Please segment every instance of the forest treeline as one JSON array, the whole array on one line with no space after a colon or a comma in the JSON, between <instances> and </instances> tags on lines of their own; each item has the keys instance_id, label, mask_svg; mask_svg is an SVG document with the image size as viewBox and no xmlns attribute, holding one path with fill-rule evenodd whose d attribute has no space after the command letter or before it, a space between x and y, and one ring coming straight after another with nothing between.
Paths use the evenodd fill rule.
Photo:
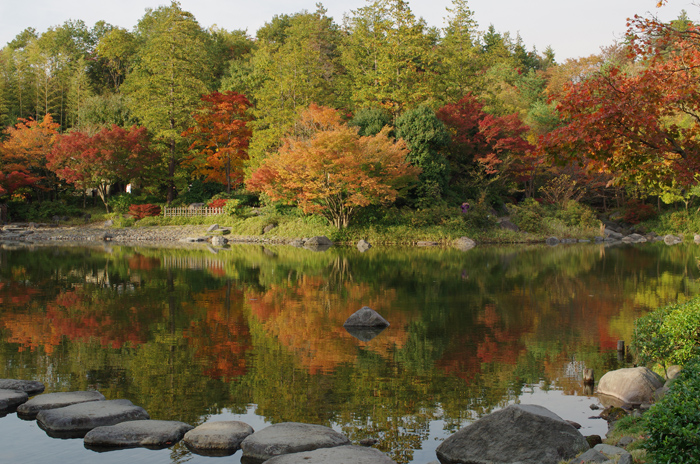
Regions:
<instances>
[{"instance_id":1,"label":"forest treeline","mask_svg":"<svg viewBox=\"0 0 700 464\"><path fill-rule=\"evenodd\" d=\"M167 203L192 200L193 185L211 195L246 187L267 199L298 205L306 212L323 214L338 227L346 226L357 209L373 204L397 204L415 208L472 202L496 206L529 198L562 206L572 199L603 207L631 202L638 214L653 210L643 202L690 203L697 194L698 125L700 116L696 78L700 47L697 29L684 13L670 24L639 16L631 19L626 39L592 56L556 63L554 49L528 49L521 37L479 27L466 0L454 0L440 29L413 15L409 3L402 0L368 0L367 5L350 12L338 24L319 3L315 10L275 16L252 36L242 30L205 29L176 2L147 11L132 31L101 21L89 28L83 21L69 21L41 33L28 27L0 50L0 122L5 129L0 143L0 194L4 200L33 202L95 190L108 206L109 187L132 185Z\"/></svg>"}]
</instances>

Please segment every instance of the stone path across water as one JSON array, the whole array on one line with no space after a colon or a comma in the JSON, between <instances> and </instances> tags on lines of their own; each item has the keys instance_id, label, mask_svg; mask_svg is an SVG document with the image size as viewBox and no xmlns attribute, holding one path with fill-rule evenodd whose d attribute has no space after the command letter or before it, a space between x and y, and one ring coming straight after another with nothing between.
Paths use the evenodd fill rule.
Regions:
<instances>
[{"instance_id":1,"label":"stone path across water","mask_svg":"<svg viewBox=\"0 0 700 464\"><path fill-rule=\"evenodd\" d=\"M190 425L182 422L174 421L150 420L136 420L119 423L115 425L97 427L88 432L84 438L85 446L89 448L121 448L138 447L161 448L168 447L180 441L187 432L194 428Z\"/></svg>"},{"instance_id":2,"label":"stone path across water","mask_svg":"<svg viewBox=\"0 0 700 464\"><path fill-rule=\"evenodd\" d=\"M76 392L60 392L43 394L35 397L18 407L17 411L19 415L26 419L29 418L35 418L38 413L43 410L60 408L76 404L95 401L105 401L105 396L96 391L78 391Z\"/></svg>"},{"instance_id":3,"label":"stone path across water","mask_svg":"<svg viewBox=\"0 0 700 464\"><path fill-rule=\"evenodd\" d=\"M27 401L28 397L27 393L25 392L13 390L0 390L0 414L1 414Z\"/></svg>"},{"instance_id":4,"label":"stone path across water","mask_svg":"<svg viewBox=\"0 0 700 464\"><path fill-rule=\"evenodd\" d=\"M62 408L39 411L37 418L39 425L51 435L61 437L78 437L97 427L112 425L127 421L150 419L148 413L142 408L125 399L104 401L96 401L71 405Z\"/></svg>"}]
</instances>

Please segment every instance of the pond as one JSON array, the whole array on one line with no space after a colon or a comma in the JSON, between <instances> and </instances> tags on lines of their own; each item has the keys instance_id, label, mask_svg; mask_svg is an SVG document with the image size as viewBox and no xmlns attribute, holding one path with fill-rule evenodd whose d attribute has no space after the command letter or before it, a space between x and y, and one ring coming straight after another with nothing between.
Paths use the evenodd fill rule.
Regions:
<instances>
[{"instance_id":1,"label":"pond","mask_svg":"<svg viewBox=\"0 0 700 464\"><path fill-rule=\"evenodd\" d=\"M581 433L604 435L608 426L589 407L598 401L581 383L581 370L593 367L597 376L630 362L616 354L617 340L631 341L635 319L654 307L690 298L699 292L698 247L689 243L672 247L657 243L611 247L595 245L477 247L471 250L375 247L363 254L352 248L334 248L322 253L291 247L242 245L220 250L106 246L7 247L0 250L0 378L38 379L47 385L46 392L97 389L109 399L126 398L146 409L153 419L177 420L197 425L210 420L243 420L258 430L269 424L286 421L324 424L346 434L354 444L365 437L379 440L375 446L400 463L425 464L435 459L435 448L449 435L482 415L516 402L540 404L582 425ZM22 421L14 412L0 419L2 462L139 463L240 462L241 451L226 459L194 455L181 443L164 450L130 449L97 454L84 448L82 441L52 439L32 421ZM361 342L342 327L347 317L365 305L377 310L392 325L371 340Z\"/></svg>"}]
</instances>

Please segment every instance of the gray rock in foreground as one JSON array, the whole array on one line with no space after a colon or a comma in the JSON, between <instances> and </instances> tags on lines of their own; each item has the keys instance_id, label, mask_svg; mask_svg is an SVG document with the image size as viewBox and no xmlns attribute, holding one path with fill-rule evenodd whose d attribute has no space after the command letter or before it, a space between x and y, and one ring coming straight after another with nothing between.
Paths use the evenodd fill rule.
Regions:
<instances>
[{"instance_id":1,"label":"gray rock in foreground","mask_svg":"<svg viewBox=\"0 0 700 464\"><path fill-rule=\"evenodd\" d=\"M597 394L607 395L620 400L625 403L634 404L648 403L654 401L654 393L665 384L663 379L651 370L645 367L637 367L620 369L608 372L600 379L597 389Z\"/></svg>"},{"instance_id":2,"label":"gray rock in foreground","mask_svg":"<svg viewBox=\"0 0 700 464\"><path fill-rule=\"evenodd\" d=\"M117 448L140 447L162 448L171 446L181 440L186 433L194 428L190 425L182 422L154 420L133 420L109 426L102 426L94 428L85 435L84 442L85 446L91 448Z\"/></svg>"},{"instance_id":3,"label":"gray rock in foreground","mask_svg":"<svg viewBox=\"0 0 700 464\"><path fill-rule=\"evenodd\" d=\"M387 327L390 325L388 321L371 308L364 306L349 317L344 323L344 327L361 327L365 328L374 327Z\"/></svg>"},{"instance_id":4,"label":"gray rock in foreground","mask_svg":"<svg viewBox=\"0 0 700 464\"><path fill-rule=\"evenodd\" d=\"M99 401L77 404L60 408L40 411L37 416L37 420L40 426L50 434L57 436L79 436L99 426L107 426L129 421L150 419L148 413L142 408L125 399L118 400Z\"/></svg>"},{"instance_id":5,"label":"gray rock in foreground","mask_svg":"<svg viewBox=\"0 0 700 464\"><path fill-rule=\"evenodd\" d=\"M377 449L351 445L320 449L312 451L289 454L278 456L266 461L266 464L325 464L329 463L338 464L397 464L392 459Z\"/></svg>"},{"instance_id":6,"label":"gray rock in foreground","mask_svg":"<svg viewBox=\"0 0 700 464\"><path fill-rule=\"evenodd\" d=\"M0 390L0 414L19 405L27 401L28 397L27 393L22 391L10 390Z\"/></svg>"},{"instance_id":7,"label":"gray rock in foreground","mask_svg":"<svg viewBox=\"0 0 700 464\"><path fill-rule=\"evenodd\" d=\"M314 450L322 448L331 448L350 444L349 438L329 428L324 426L291 422L272 425L250 435L240 444L244 457L259 461L265 461L276 456Z\"/></svg>"},{"instance_id":8,"label":"gray rock in foreground","mask_svg":"<svg viewBox=\"0 0 700 464\"><path fill-rule=\"evenodd\" d=\"M0 379L0 389L13 390L21 391L25 392L30 396L43 392L45 388L44 384L38 381L28 380L6 379Z\"/></svg>"},{"instance_id":9,"label":"gray rock in foreground","mask_svg":"<svg viewBox=\"0 0 700 464\"><path fill-rule=\"evenodd\" d=\"M243 422L237 421L219 421L217 422L207 422L191 430L186 433L183 440L188 447L195 450L203 450L207 451L212 450L235 451L239 449L241 443L245 438L254 433L253 427Z\"/></svg>"},{"instance_id":10,"label":"gray rock in foreground","mask_svg":"<svg viewBox=\"0 0 700 464\"><path fill-rule=\"evenodd\" d=\"M493 463L506 464L510 463L533 464L556 464L563 460L573 459L577 454L590 449L586 439L575 428L555 414L543 407L535 405L512 405L486 416L463 428L445 440L436 450L440 462L444 464L460 463L481 464Z\"/></svg>"},{"instance_id":11,"label":"gray rock in foreground","mask_svg":"<svg viewBox=\"0 0 700 464\"><path fill-rule=\"evenodd\" d=\"M39 411L64 407L75 404L96 401L104 401L105 397L100 392L94 391L79 391L75 392L61 392L44 394L35 397L18 407L17 411L19 415L34 418Z\"/></svg>"}]
</instances>

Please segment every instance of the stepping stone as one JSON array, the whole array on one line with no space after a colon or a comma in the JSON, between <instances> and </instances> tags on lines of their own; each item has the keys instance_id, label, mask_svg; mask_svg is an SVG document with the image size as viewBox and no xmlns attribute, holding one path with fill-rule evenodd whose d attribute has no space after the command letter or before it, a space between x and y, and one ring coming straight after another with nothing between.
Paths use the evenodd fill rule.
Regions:
<instances>
[{"instance_id":1,"label":"stepping stone","mask_svg":"<svg viewBox=\"0 0 700 464\"><path fill-rule=\"evenodd\" d=\"M114 425L97 427L88 432L84 438L84 443L87 448L122 448L145 447L159 449L171 446L182 439L185 433L193 429L191 425L182 422L174 421L150 420L133 420Z\"/></svg>"},{"instance_id":2,"label":"stepping stone","mask_svg":"<svg viewBox=\"0 0 700 464\"><path fill-rule=\"evenodd\" d=\"M46 389L43 383L37 381L33 381L12 379L0 379L0 389L10 390L14 390L26 392L30 396L32 396L41 393Z\"/></svg>"},{"instance_id":3,"label":"stepping stone","mask_svg":"<svg viewBox=\"0 0 700 464\"><path fill-rule=\"evenodd\" d=\"M40 411L37 415L37 420L40 426L51 436L65 438L72 437L76 438L84 436L87 432L99 426L114 425L125 421L144 420L150 419L148 413L142 408L134 405L131 401L124 399L117 400L98 401L76 404L60 408Z\"/></svg>"},{"instance_id":4,"label":"stepping stone","mask_svg":"<svg viewBox=\"0 0 700 464\"><path fill-rule=\"evenodd\" d=\"M104 401L105 397L100 393L96 391L78 391L76 392L64 392L50 393L37 396L24 403L17 409L18 415L23 416L28 419L34 419L40 410L44 410L60 408L76 404L95 401Z\"/></svg>"},{"instance_id":5,"label":"stepping stone","mask_svg":"<svg viewBox=\"0 0 700 464\"><path fill-rule=\"evenodd\" d=\"M358 446L351 445L331 448L319 449L312 451L289 454L275 457L265 462L265 464L324 464L328 463L339 464L397 464L392 459L377 449Z\"/></svg>"},{"instance_id":6,"label":"stepping stone","mask_svg":"<svg viewBox=\"0 0 700 464\"><path fill-rule=\"evenodd\" d=\"M10 390L0 390L0 414L1 414L27 401L28 397L27 393L22 391Z\"/></svg>"},{"instance_id":7,"label":"stepping stone","mask_svg":"<svg viewBox=\"0 0 700 464\"><path fill-rule=\"evenodd\" d=\"M345 436L325 426L291 422L286 422L272 425L249 436L240 443L244 458L248 458L254 461L265 461L275 456L314 450L321 448L331 448L350 444L350 440Z\"/></svg>"},{"instance_id":8,"label":"stepping stone","mask_svg":"<svg viewBox=\"0 0 700 464\"><path fill-rule=\"evenodd\" d=\"M189 449L199 454L212 455L228 455L232 454L240 448L240 444L245 438L254 433L253 427L243 422L237 421L219 421L217 422L208 422L201 425L186 433L183 440Z\"/></svg>"}]
</instances>

